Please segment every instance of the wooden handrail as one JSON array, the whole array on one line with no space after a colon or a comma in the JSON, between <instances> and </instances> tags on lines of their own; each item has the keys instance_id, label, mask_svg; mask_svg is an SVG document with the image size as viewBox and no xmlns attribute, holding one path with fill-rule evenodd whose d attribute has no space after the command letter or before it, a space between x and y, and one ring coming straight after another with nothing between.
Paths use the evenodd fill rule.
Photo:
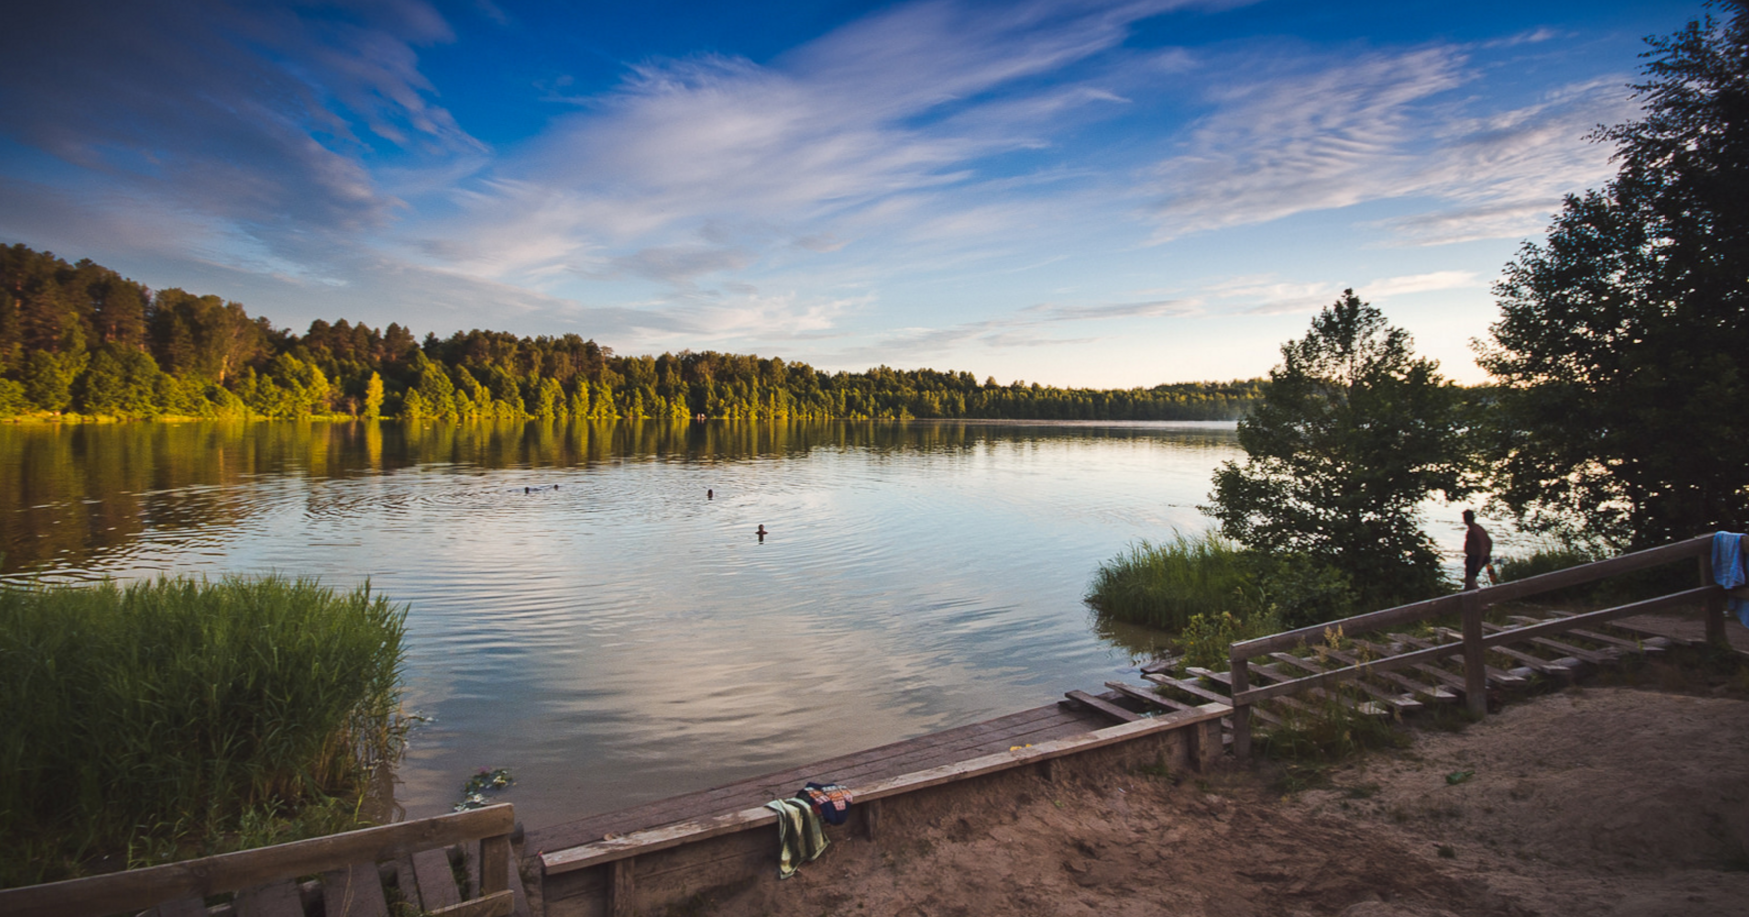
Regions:
<instances>
[{"instance_id":1,"label":"wooden handrail","mask_svg":"<svg viewBox=\"0 0 1749 917\"><path fill-rule=\"evenodd\" d=\"M193 895L202 897L345 867L355 863L377 861L470 840L503 841L505 851L514 825L514 808L508 803L463 812L134 870L0 891L0 914L18 917L93 917L140 910ZM507 860L502 855L482 860L482 893L492 893L508 887Z\"/></svg>"},{"instance_id":2,"label":"wooden handrail","mask_svg":"<svg viewBox=\"0 0 1749 917\"><path fill-rule=\"evenodd\" d=\"M1679 542L1504 583L1481 590L1482 599L1489 604L1508 601L1704 554L1709 552L1713 536L1708 534ZM1232 659L1251 658L1322 639L1326 631L1340 628L1346 634L1369 632L1461 611L1465 592L1449 595L1231 644L1229 655Z\"/></svg>"},{"instance_id":3,"label":"wooden handrail","mask_svg":"<svg viewBox=\"0 0 1749 917\"><path fill-rule=\"evenodd\" d=\"M1509 582L1481 590L1472 590L1235 643L1229 647L1234 757L1243 762L1250 756L1252 703L1407 665L1460 651L1464 661L1466 705L1478 717L1486 712L1485 648L1543 633L1553 633L1590 623L1703 600L1708 641L1722 640L1724 589L1711 583L1711 546L1715 536L1708 534L1670 544ZM1698 557L1703 587L1570 618L1484 636L1483 615L1487 606L1684 559ZM1308 644L1334 631L1352 635L1413 623L1452 613L1462 613L1463 639L1457 643L1423 649L1256 688L1250 686L1248 669L1252 658Z\"/></svg>"},{"instance_id":4,"label":"wooden handrail","mask_svg":"<svg viewBox=\"0 0 1749 917\"><path fill-rule=\"evenodd\" d=\"M1232 695L1235 705L1254 703L1271 698L1362 676L1374 671L1387 671L1454 654L1462 650L1462 642L1451 642L1322 672L1304 677L1249 689ZM1530 637L1561 632L1616 618L1654 612L1704 599L1720 587L1702 587L1638 602L1533 625L1507 629L1483 636L1479 642L1484 647L1513 643Z\"/></svg>"}]
</instances>

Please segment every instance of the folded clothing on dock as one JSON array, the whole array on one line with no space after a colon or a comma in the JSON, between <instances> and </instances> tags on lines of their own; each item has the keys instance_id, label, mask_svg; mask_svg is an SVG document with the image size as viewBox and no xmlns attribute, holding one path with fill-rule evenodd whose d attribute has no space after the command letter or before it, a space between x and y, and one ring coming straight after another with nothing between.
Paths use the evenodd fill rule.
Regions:
<instances>
[{"instance_id":1,"label":"folded clothing on dock","mask_svg":"<svg viewBox=\"0 0 1749 917\"><path fill-rule=\"evenodd\" d=\"M809 781L795 797L806 800L827 823L834 825L842 825L847 821L852 798L851 791L846 787L836 784L823 784Z\"/></svg>"}]
</instances>

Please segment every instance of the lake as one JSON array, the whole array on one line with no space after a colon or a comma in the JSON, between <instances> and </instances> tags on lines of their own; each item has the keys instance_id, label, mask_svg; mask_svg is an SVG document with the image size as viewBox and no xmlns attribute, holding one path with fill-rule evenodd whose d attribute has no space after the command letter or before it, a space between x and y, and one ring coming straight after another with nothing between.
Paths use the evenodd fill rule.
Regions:
<instances>
[{"instance_id":1,"label":"lake","mask_svg":"<svg viewBox=\"0 0 1749 917\"><path fill-rule=\"evenodd\" d=\"M283 573L346 588L363 581L410 609L407 708L429 719L414 730L395 794L411 818L449 811L468 775L481 767L509 767L518 783L501 795L531 828L718 784L1043 704L1134 670L1154 636L1098 626L1081 600L1094 569L1136 540L1202 529L1210 476L1220 461L1241 457L1232 423L515 423L469 425L328 423L0 426L0 571L8 580Z\"/></svg>"}]
</instances>

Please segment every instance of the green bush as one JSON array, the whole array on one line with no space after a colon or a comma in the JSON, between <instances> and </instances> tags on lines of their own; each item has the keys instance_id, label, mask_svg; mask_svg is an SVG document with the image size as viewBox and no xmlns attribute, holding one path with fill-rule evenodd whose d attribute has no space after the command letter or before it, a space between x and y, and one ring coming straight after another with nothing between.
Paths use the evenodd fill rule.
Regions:
<instances>
[{"instance_id":1,"label":"green bush","mask_svg":"<svg viewBox=\"0 0 1749 917\"><path fill-rule=\"evenodd\" d=\"M1696 583L1694 567L1691 562L1664 565L1617 575L1605 580L1572 586L1531 596L1529 601L1560 602L1600 607L1637 601L1692 588ZM1537 549L1522 557L1501 557L1494 562L1496 572L1502 582L1517 580L1597 561L1609 556L1606 552L1579 547L1550 546Z\"/></svg>"},{"instance_id":2,"label":"green bush","mask_svg":"<svg viewBox=\"0 0 1749 917\"><path fill-rule=\"evenodd\" d=\"M1273 634L1284 629L1276 616L1269 613L1259 613L1241 617L1225 611L1213 614L1193 616L1177 637L1176 646L1181 655L1180 666L1197 666L1221 670L1227 669L1230 663L1229 648L1233 643Z\"/></svg>"},{"instance_id":3,"label":"green bush","mask_svg":"<svg viewBox=\"0 0 1749 917\"><path fill-rule=\"evenodd\" d=\"M1306 709L1285 710L1282 725L1268 727L1258 738L1261 754L1274 760L1305 763L1339 761L1365 750L1401 746L1404 737L1393 728L1389 718L1364 714L1354 707L1368 699L1350 686L1340 686L1334 689L1347 698L1346 704L1328 696L1321 700L1306 699Z\"/></svg>"},{"instance_id":4,"label":"green bush","mask_svg":"<svg viewBox=\"0 0 1749 917\"><path fill-rule=\"evenodd\" d=\"M1583 548L1551 546L1541 548L1521 557L1503 556L1493 560L1495 570L1501 581L1517 580L1585 564L1601 559L1601 555Z\"/></svg>"},{"instance_id":5,"label":"green bush","mask_svg":"<svg viewBox=\"0 0 1749 917\"><path fill-rule=\"evenodd\" d=\"M0 587L0 760L0 885L26 884L74 875L94 855L124 855L133 863L212 848L240 835L262 836L261 819L307 820L323 812L357 821L358 804L375 768L399 755L404 728L398 713L405 613L363 587L342 595L307 580L162 580L127 585Z\"/></svg>"},{"instance_id":6,"label":"green bush","mask_svg":"<svg viewBox=\"0 0 1749 917\"><path fill-rule=\"evenodd\" d=\"M1085 601L1099 612L1130 623L1144 624L1170 631L1181 631L1194 616L1234 611L1247 619L1265 608L1251 564L1237 545L1213 532L1190 536L1179 533L1163 545L1144 541L1098 568Z\"/></svg>"},{"instance_id":7,"label":"green bush","mask_svg":"<svg viewBox=\"0 0 1749 917\"><path fill-rule=\"evenodd\" d=\"M1251 557L1260 591L1267 605L1287 629L1303 627L1347 617L1357 613L1358 596L1351 580L1345 573L1306 554L1270 555L1253 552Z\"/></svg>"}]
</instances>

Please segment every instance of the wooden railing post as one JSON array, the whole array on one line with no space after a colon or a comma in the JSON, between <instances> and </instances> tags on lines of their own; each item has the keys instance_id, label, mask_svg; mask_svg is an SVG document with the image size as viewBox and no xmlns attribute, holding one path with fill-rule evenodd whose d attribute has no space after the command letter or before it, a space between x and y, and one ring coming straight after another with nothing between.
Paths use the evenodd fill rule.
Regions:
<instances>
[{"instance_id":1,"label":"wooden railing post","mask_svg":"<svg viewBox=\"0 0 1749 917\"><path fill-rule=\"evenodd\" d=\"M1485 604L1482 599L1481 590L1471 590L1464 593L1461 603L1466 704L1469 711L1478 718L1487 713L1485 651L1483 641L1483 615Z\"/></svg>"},{"instance_id":2,"label":"wooden railing post","mask_svg":"<svg viewBox=\"0 0 1749 917\"><path fill-rule=\"evenodd\" d=\"M1234 699L1232 712L1233 726L1233 751L1236 762L1247 763L1250 756L1251 734L1251 710L1249 704L1239 702L1237 698L1249 688L1249 666L1247 657L1234 653L1230 657L1230 691Z\"/></svg>"},{"instance_id":3,"label":"wooden railing post","mask_svg":"<svg viewBox=\"0 0 1749 917\"><path fill-rule=\"evenodd\" d=\"M1726 642L1724 631L1724 613L1726 601L1724 590L1720 589L1713 595L1709 595L1703 606L1703 615L1706 641L1710 644L1723 646ZM1701 549L1698 559L1700 583L1703 586L1716 586L1710 546Z\"/></svg>"}]
</instances>

